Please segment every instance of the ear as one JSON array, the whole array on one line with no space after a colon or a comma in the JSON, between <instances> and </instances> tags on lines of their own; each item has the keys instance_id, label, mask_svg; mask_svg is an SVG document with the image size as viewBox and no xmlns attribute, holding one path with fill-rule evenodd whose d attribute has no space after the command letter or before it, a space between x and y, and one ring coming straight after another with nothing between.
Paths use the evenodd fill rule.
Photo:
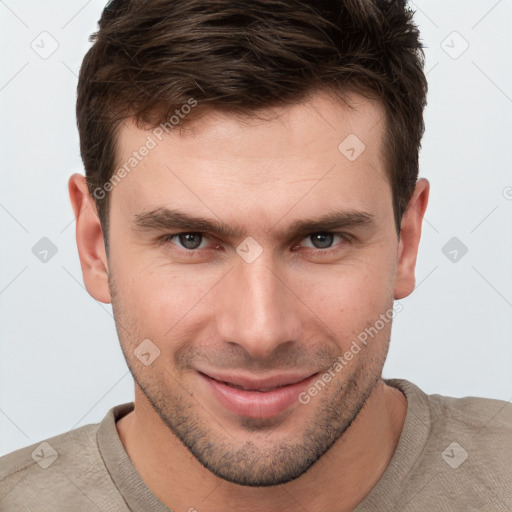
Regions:
<instances>
[{"instance_id":1,"label":"ear","mask_svg":"<svg viewBox=\"0 0 512 512\"><path fill-rule=\"evenodd\" d=\"M76 221L76 239L85 287L91 296L102 303L111 303L111 298L108 277L108 262L105 249L102 229L94 200L90 195L85 177L80 174L74 174L69 178L68 185L70 199Z\"/></svg>"},{"instance_id":2,"label":"ear","mask_svg":"<svg viewBox=\"0 0 512 512\"><path fill-rule=\"evenodd\" d=\"M429 182L423 178L417 181L415 189L410 201L403 215L401 225L400 238L398 249L397 280L395 284L394 299L401 299L411 294L415 287L415 268L418 250L421 234L422 223L428 202L429 192Z\"/></svg>"}]
</instances>

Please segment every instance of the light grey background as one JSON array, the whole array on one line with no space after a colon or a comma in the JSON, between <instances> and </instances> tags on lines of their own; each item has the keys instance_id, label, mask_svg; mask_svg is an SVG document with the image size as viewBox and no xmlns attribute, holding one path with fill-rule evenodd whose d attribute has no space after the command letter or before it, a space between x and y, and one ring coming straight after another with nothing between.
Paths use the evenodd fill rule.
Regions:
<instances>
[{"instance_id":1,"label":"light grey background","mask_svg":"<svg viewBox=\"0 0 512 512\"><path fill-rule=\"evenodd\" d=\"M0 240L0 455L83 424L99 421L112 405L132 400L133 384L119 347L110 307L93 300L84 289L74 236L75 225L67 191L67 177L74 172L83 172L73 111L78 70L105 2L10 0L0 2L1 71L0 75L1 135ZM474 395L510 400L512 396L512 177L510 162L512 127L512 75L510 59L512 15L512 0L471 1L421 0L412 3L427 48L427 70L430 89L420 175L430 180L432 189L417 266L417 290L402 302L404 308L394 322L391 349L383 376L408 378L428 392L459 396ZM58 250L42 263L31 250L42 237L48 237ZM455 245L444 246L455 236ZM469 249L463 256L461 243Z\"/></svg>"}]
</instances>

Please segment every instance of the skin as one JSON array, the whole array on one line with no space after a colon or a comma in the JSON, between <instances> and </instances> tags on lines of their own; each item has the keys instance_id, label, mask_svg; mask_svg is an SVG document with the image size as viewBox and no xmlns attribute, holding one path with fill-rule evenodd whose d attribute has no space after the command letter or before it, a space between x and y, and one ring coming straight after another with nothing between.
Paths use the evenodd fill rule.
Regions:
<instances>
[{"instance_id":1,"label":"skin","mask_svg":"<svg viewBox=\"0 0 512 512\"><path fill-rule=\"evenodd\" d=\"M240 511L353 510L375 486L391 460L402 430L407 408L405 395L384 383L381 376L389 345L391 321L306 405L297 402L273 418L242 417L229 411L214 398L198 372L206 369L235 374L262 376L292 371L323 375L359 334L415 289L414 271L429 188L427 180L419 180L403 218L399 238L394 223L391 190L384 166L382 143L385 126L380 105L355 94L348 96L353 109L319 92L303 103L272 110L271 115L257 120L212 112L167 135L111 192L109 258L105 252L100 222L83 176L74 174L68 184L76 218L76 235L85 286L94 299L112 304L121 345L135 381L135 410L116 423L121 441L139 473L153 492L174 511L195 508L200 512ZM182 239L161 240L165 235L188 232L184 229L143 230L134 226L135 216L163 206L228 224L240 233L223 236L208 234L191 240L201 247L187 250ZM324 231L346 233L319 246L315 232L291 238L284 231L295 220L310 220L340 209L368 213L371 223ZM122 165L150 134L127 121L119 133L118 162ZM355 134L367 147L352 163L337 148L349 134ZM250 235L264 250L256 260L248 264L235 250ZM133 352L147 338L159 348L161 354L146 367Z\"/></svg>"}]
</instances>

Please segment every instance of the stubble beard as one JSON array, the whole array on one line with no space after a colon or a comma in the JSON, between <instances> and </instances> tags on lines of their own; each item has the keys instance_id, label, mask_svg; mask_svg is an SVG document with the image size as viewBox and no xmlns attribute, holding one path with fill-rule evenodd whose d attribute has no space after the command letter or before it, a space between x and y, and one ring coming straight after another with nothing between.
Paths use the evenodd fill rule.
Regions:
<instances>
[{"instance_id":1,"label":"stubble beard","mask_svg":"<svg viewBox=\"0 0 512 512\"><path fill-rule=\"evenodd\" d=\"M173 376L169 370L156 365L151 373L141 369L133 355L133 349L137 344L127 338L119 327L129 324L116 297L115 288L111 282L112 306L122 350L134 380L162 421L200 463L216 476L237 485L255 487L266 487L287 483L299 477L311 468L343 435L355 421L380 379L389 343L380 351L373 353L367 347L358 355L365 358L351 375L343 379L346 368L307 404L302 404L298 407L311 407L312 411L307 421L295 429L297 433L293 439L279 435L279 421L240 418L238 430L242 429L245 440L237 440L235 433L229 431L229 425L222 425L222 419L213 417L189 390ZM272 441L273 433L278 439Z\"/></svg>"},{"instance_id":2,"label":"stubble beard","mask_svg":"<svg viewBox=\"0 0 512 512\"><path fill-rule=\"evenodd\" d=\"M360 378L359 373L365 374L368 369L365 365L343 385L336 383L336 389L323 389L324 396L317 395L309 404L300 404L299 407L315 407L306 424L297 426L295 438L272 440L275 431L279 430L279 422L247 418L240 419L239 427L244 433L245 440L237 440L236 434L229 431L230 427L219 418L213 418L191 393L185 391L182 386L162 386L166 379L143 379L126 358L135 381L162 421L200 463L218 477L241 486L262 487L273 486L290 482L303 474L336 443L353 423L363 408L380 378L380 373Z\"/></svg>"}]
</instances>

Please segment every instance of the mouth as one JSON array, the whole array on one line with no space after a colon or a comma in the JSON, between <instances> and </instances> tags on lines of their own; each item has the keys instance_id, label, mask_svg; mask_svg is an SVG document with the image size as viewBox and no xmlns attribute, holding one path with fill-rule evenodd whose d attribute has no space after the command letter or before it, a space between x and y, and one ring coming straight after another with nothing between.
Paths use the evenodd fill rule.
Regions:
<instances>
[{"instance_id":1,"label":"mouth","mask_svg":"<svg viewBox=\"0 0 512 512\"><path fill-rule=\"evenodd\" d=\"M221 406L237 416L249 418L270 418L278 415L291 408L294 404L298 404L298 395L307 388L319 373L295 374L282 374L259 378L248 376L226 376L210 372L206 373L198 372L202 381L206 386L206 392L212 396Z\"/></svg>"},{"instance_id":2,"label":"mouth","mask_svg":"<svg viewBox=\"0 0 512 512\"><path fill-rule=\"evenodd\" d=\"M221 383L226 385L237 389L241 389L245 391L246 391L269 392L286 386L290 384L284 384L286 385L272 387L264 388L256 387L258 388L250 388L224 381L220 381Z\"/></svg>"}]
</instances>

